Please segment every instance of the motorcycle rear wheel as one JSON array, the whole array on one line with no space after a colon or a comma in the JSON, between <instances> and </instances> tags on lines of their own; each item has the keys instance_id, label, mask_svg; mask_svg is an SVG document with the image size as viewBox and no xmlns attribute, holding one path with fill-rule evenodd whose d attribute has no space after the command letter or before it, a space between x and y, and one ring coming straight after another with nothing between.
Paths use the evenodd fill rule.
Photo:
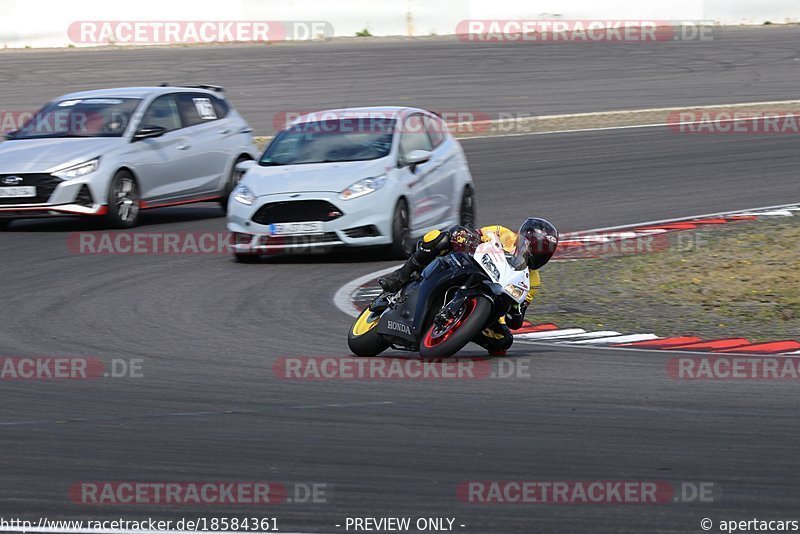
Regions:
<instances>
[{"instance_id":1,"label":"motorcycle rear wheel","mask_svg":"<svg viewBox=\"0 0 800 534\"><path fill-rule=\"evenodd\" d=\"M471 296L465 302L456 317L442 327L432 324L425 333L420 348L420 354L422 358L427 359L446 358L454 355L463 348L474 338L478 335L488 319L491 311L491 304L484 298L477 296Z\"/></svg>"}]
</instances>

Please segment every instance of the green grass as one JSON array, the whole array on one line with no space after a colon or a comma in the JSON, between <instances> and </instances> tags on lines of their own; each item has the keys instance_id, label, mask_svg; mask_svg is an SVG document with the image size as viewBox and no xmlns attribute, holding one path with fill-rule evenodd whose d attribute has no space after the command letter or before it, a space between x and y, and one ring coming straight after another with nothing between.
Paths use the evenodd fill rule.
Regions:
<instances>
[{"instance_id":1,"label":"green grass","mask_svg":"<svg viewBox=\"0 0 800 534\"><path fill-rule=\"evenodd\" d=\"M652 253L553 263L542 270L543 288L527 317L534 322L553 322L563 327L600 328L634 332L652 332L663 336L689 334L705 337L747 337L755 340L800 339L800 215L795 217L741 222L692 233L675 233L669 238L669 247Z\"/></svg>"}]
</instances>

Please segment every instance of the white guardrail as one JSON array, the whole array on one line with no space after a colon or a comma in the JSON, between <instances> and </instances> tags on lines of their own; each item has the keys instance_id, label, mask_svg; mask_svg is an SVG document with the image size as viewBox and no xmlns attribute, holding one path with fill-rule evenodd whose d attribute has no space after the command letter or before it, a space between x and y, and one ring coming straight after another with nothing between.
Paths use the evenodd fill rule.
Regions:
<instances>
[{"instance_id":1,"label":"white guardrail","mask_svg":"<svg viewBox=\"0 0 800 534\"><path fill-rule=\"evenodd\" d=\"M90 42L75 42L75 23L85 21L139 22L146 21L315 21L327 24L326 35L351 36L366 28L372 36L421 36L454 34L460 21L500 19L509 20L558 19L571 20L605 20L706 21L721 24L763 24L766 20L778 24L800 21L800 3L796 0L654 0L633 2L628 0L348 0L344 3L331 0L227 0L223 2L199 2L195 0L139 0L135 2L100 0L75 0L43 3L26 0L0 0L0 42L5 47L42 47L91 46ZM310 35L297 35L306 39Z\"/></svg>"}]
</instances>

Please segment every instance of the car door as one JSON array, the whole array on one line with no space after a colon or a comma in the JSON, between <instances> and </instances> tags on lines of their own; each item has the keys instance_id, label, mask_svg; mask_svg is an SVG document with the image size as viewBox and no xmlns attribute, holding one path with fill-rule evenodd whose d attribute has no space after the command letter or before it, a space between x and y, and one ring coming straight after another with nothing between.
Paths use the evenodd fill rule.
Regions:
<instances>
[{"instance_id":1,"label":"car door","mask_svg":"<svg viewBox=\"0 0 800 534\"><path fill-rule=\"evenodd\" d=\"M411 223L413 229L427 228L435 225L439 217L441 199L438 197L435 171L436 163L433 156L430 161L415 166L408 163L407 158L408 154L415 150L432 151L433 147L427 132L423 115L416 113L410 115L403 120L401 127L398 154L398 164L400 168L401 180L409 187Z\"/></svg>"},{"instance_id":2,"label":"car door","mask_svg":"<svg viewBox=\"0 0 800 534\"><path fill-rule=\"evenodd\" d=\"M145 111L137 129L149 127L162 127L167 131L159 137L133 141L131 146L134 170L139 182L143 200L154 201L171 198L180 193L182 181L191 158L188 140L183 129L177 103L173 94L159 96L153 100Z\"/></svg>"},{"instance_id":3,"label":"car door","mask_svg":"<svg viewBox=\"0 0 800 534\"><path fill-rule=\"evenodd\" d=\"M176 94L176 100L191 148L192 158L190 169L183 184L183 190L196 193L220 191L223 187L227 178L228 165L233 161L233 127L230 116L219 116L220 106L214 106L213 96L205 93L186 93Z\"/></svg>"},{"instance_id":4,"label":"car door","mask_svg":"<svg viewBox=\"0 0 800 534\"><path fill-rule=\"evenodd\" d=\"M436 220L435 224L439 225L452 224L458 221L457 215L460 208L460 193L456 188L457 176L457 156L454 142L447 132L445 123L438 116L426 114L424 116L426 127L433 151L433 167L431 179L435 197L439 199L435 212Z\"/></svg>"}]
</instances>

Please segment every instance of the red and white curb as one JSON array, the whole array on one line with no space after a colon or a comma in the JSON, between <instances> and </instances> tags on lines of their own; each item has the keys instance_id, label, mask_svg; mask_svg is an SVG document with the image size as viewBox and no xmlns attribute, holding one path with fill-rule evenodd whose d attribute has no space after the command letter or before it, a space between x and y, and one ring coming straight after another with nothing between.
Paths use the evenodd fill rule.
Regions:
<instances>
[{"instance_id":1,"label":"red and white curb","mask_svg":"<svg viewBox=\"0 0 800 534\"><path fill-rule=\"evenodd\" d=\"M514 339L519 342L565 346L586 346L598 348L681 351L686 352L746 354L757 355L778 354L800 355L800 342L796 340L787 340L759 343L754 343L739 337L705 340L695 336L661 337L653 333L627 333L610 330L588 331L578 328L561 328L551 323L535 325L526 322L523 328L514 332ZM800 216L800 203L657 221L578 232L563 235L554 261L597 258L606 253L645 252L653 251L651 246L626 250L625 243L630 240L646 240L676 232L691 231L726 224L780 217ZM368 274L350 282L339 289L333 299L336 306L343 312L356 318L361 310L382 292L376 278L395 270L395 266Z\"/></svg>"},{"instance_id":2,"label":"red and white curb","mask_svg":"<svg viewBox=\"0 0 800 534\"><path fill-rule=\"evenodd\" d=\"M697 216L657 221L572 233L563 235L554 260L591 259L607 254L647 253L666 249L669 245L668 236L676 232L690 231L746 221L754 221L776 217L791 217L800 214L800 204L786 205Z\"/></svg>"},{"instance_id":3,"label":"red and white curb","mask_svg":"<svg viewBox=\"0 0 800 534\"><path fill-rule=\"evenodd\" d=\"M652 350L666 350L686 352L699 352L752 355L800 355L800 342L795 340L785 340L769 342L754 343L744 338L727 338L707 340L694 336L661 337L652 333L624 333L611 330L589 331L579 328L562 328L552 323L534 324L525 324L521 329L514 331L514 338L517 342L566 346L582 346Z\"/></svg>"}]
</instances>

